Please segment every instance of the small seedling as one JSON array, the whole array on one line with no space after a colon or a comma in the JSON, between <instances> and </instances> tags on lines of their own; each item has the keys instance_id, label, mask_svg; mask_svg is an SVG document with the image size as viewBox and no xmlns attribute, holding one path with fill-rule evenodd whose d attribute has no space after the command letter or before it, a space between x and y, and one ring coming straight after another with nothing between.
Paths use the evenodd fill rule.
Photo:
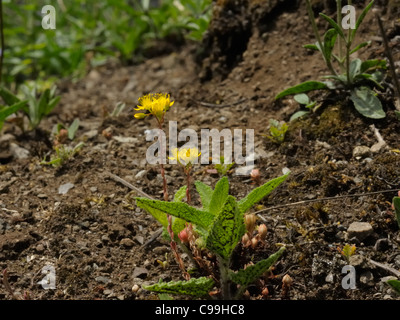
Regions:
<instances>
[{"instance_id":1,"label":"small seedling","mask_svg":"<svg viewBox=\"0 0 400 320\"><path fill-rule=\"evenodd\" d=\"M303 116L308 114L312 111L316 104L316 101L311 101L307 94L303 93L299 93L301 94L297 94L293 97L295 101L299 103L301 105L303 105L306 110L302 110L298 111L291 116L289 121L292 121Z\"/></svg>"},{"instance_id":2,"label":"small seedling","mask_svg":"<svg viewBox=\"0 0 400 320\"><path fill-rule=\"evenodd\" d=\"M270 125L269 130L269 135L267 135L268 138L274 142L278 144L279 144L283 143L285 136L287 129L288 131L288 126L286 122L283 121L279 122L280 121L274 119L270 119L269 121Z\"/></svg>"},{"instance_id":3,"label":"small seedling","mask_svg":"<svg viewBox=\"0 0 400 320\"><path fill-rule=\"evenodd\" d=\"M54 167L58 167L62 165L68 160L73 157L80 151L84 144L83 142L79 142L75 147L71 147L63 145L63 144L55 146L54 147L56 154L51 156L51 157L50 161L48 161L44 160L40 162L40 164L45 165L51 165Z\"/></svg>"},{"instance_id":4,"label":"small seedling","mask_svg":"<svg viewBox=\"0 0 400 320\"><path fill-rule=\"evenodd\" d=\"M347 262L348 264L350 260L350 258L353 254L354 256L354 254L356 250L356 246L355 245L351 245L347 244L343 247L343 249L338 248L338 250L345 258Z\"/></svg>"},{"instance_id":5,"label":"small seedling","mask_svg":"<svg viewBox=\"0 0 400 320\"><path fill-rule=\"evenodd\" d=\"M70 126L66 127L62 124L58 124L53 127L52 133L54 136L54 144L56 145L61 144L65 144L66 140L68 139L72 141L75 137L75 135L79 127L79 123L80 123L79 119L75 119L71 124Z\"/></svg>"},{"instance_id":6,"label":"small seedling","mask_svg":"<svg viewBox=\"0 0 400 320\"><path fill-rule=\"evenodd\" d=\"M216 169L219 174L223 176L227 174L234 164L235 163L225 163L225 160L223 156L221 156L220 159L220 163L218 163L214 164L214 168Z\"/></svg>"}]
</instances>

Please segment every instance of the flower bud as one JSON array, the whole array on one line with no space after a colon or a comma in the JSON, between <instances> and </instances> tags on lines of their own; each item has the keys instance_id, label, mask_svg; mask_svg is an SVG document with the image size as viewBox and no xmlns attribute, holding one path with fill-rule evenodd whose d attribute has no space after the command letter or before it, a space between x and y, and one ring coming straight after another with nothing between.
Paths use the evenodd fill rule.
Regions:
<instances>
[{"instance_id":1,"label":"flower bud","mask_svg":"<svg viewBox=\"0 0 400 320\"><path fill-rule=\"evenodd\" d=\"M268 297L269 293L269 291L267 287L265 287L262 291L261 293L264 299L266 299Z\"/></svg>"},{"instance_id":2,"label":"flower bud","mask_svg":"<svg viewBox=\"0 0 400 320\"><path fill-rule=\"evenodd\" d=\"M242 244L246 247L249 245L250 239L247 233L245 233L242 238Z\"/></svg>"},{"instance_id":3,"label":"flower bud","mask_svg":"<svg viewBox=\"0 0 400 320\"><path fill-rule=\"evenodd\" d=\"M254 236L251 240L251 246L254 250L255 249L258 243L258 239L255 237Z\"/></svg>"},{"instance_id":4,"label":"flower bud","mask_svg":"<svg viewBox=\"0 0 400 320\"><path fill-rule=\"evenodd\" d=\"M260 173L259 169L253 169L250 174L251 179L254 181L259 181L260 177Z\"/></svg>"},{"instance_id":5,"label":"flower bud","mask_svg":"<svg viewBox=\"0 0 400 320\"><path fill-rule=\"evenodd\" d=\"M264 240L266 238L267 232L267 228L265 224L262 224L258 226L258 234L261 240Z\"/></svg>"},{"instance_id":6,"label":"flower bud","mask_svg":"<svg viewBox=\"0 0 400 320\"><path fill-rule=\"evenodd\" d=\"M293 279L289 276L291 275L287 274L282 278L282 283L284 287L289 288L293 283Z\"/></svg>"},{"instance_id":7,"label":"flower bud","mask_svg":"<svg viewBox=\"0 0 400 320\"><path fill-rule=\"evenodd\" d=\"M246 227L247 232L248 232L251 236L255 227L255 225L257 218L254 214L248 214L244 216L244 220Z\"/></svg>"},{"instance_id":8,"label":"flower bud","mask_svg":"<svg viewBox=\"0 0 400 320\"><path fill-rule=\"evenodd\" d=\"M182 230L178 235L179 238L182 243L188 243L189 241L188 233L187 232L186 228Z\"/></svg>"}]
</instances>

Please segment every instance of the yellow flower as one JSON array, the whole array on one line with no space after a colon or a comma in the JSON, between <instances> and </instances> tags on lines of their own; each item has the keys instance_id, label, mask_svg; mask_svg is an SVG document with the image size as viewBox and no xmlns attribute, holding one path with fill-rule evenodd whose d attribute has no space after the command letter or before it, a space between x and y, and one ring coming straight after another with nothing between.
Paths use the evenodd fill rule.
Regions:
<instances>
[{"instance_id":1,"label":"yellow flower","mask_svg":"<svg viewBox=\"0 0 400 320\"><path fill-rule=\"evenodd\" d=\"M193 163L201 154L198 149L198 148L193 147L195 148L180 148L182 149L174 148L172 151L173 157L169 157L170 160L176 160L182 165L186 166Z\"/></svg>"},{"instance_id":2,"label":"yellow flower","mask_svg":"<svg viewBox=\"0 0 400 320\"><path fill-rule=\"evenodd\" d=\"M149 114L142 113L138 113L133 116L138 119L142 119L150 114L156 116L161 121L164 115L174 103L174 101L170 102L170 95L165 93L150 93L138 99L140 104L133 110L145 110L149 111Z\"/></svg>"}]
</instances>

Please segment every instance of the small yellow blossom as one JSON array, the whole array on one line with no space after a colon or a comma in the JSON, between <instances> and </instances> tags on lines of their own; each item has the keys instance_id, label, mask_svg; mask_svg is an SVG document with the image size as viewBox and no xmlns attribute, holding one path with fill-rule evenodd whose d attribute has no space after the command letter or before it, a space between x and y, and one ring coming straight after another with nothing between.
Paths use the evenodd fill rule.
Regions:
<instances>
[{"instance_id":1,"label":"small yellow blossom","mask_svg":"<svg viewBox=\"0 0 400 320\"><path fill-rule=\"evenodd\" d=\"M201 152L199 152L198 148L194 147L192 148L180 148L182 149L174 148L172 151L173 157L169 157L170 160L176 160L182 165L186 166L193 163L201 154Z\"/></svg>"},{"instance_id":2,"label":"small yellow blossom","mask_svg":"<svg viewBox=\"0 0 400 320\"><path fill-rule=\"evenodd\" d=\"M157 117L159 121L162 121L164 115L174 103L174 101L170 102L170 95L165 93L150 93L138 99L140 104L133 110L146 110L150 112L148 114L142 113L137 113L133 116L138 119L142 119L151 114Z\"/></svg>"}]
</instances>

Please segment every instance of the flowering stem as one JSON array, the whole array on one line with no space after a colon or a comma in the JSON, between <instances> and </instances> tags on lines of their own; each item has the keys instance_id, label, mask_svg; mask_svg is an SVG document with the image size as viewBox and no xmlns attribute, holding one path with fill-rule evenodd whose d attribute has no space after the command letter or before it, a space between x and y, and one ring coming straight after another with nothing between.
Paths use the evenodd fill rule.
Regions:
<instances>
[{"instance_id":1,"label":"flowering stem","mask_svg":"<svg viewBox=\"0 0 400 320\"><path fill-rule=\"evenodd\" d=\"M187 168L189 169L185 169L186 176L187 190L186 188L187 204L191 205L190 204L191 202L190 187L190 175L191 167Z\"/></svg>"},{"instance_id":2,"label":"flowering stem","mask_svg":"<svg viewBox=\"0 0 400 320\"><path fill-rule=\"evenodd\" d=\"M165 176L165 171L162 157L165 152L163 143L163 139L160 139L160 169L163 182L163 189L164 201L168 201L168 197L167 182ZM160 138L161 136L161 132L163 131L162 127L163 123L163 119L161 120L157 119L159 127L160 133Z\"/></svg>"}]
</instances>

